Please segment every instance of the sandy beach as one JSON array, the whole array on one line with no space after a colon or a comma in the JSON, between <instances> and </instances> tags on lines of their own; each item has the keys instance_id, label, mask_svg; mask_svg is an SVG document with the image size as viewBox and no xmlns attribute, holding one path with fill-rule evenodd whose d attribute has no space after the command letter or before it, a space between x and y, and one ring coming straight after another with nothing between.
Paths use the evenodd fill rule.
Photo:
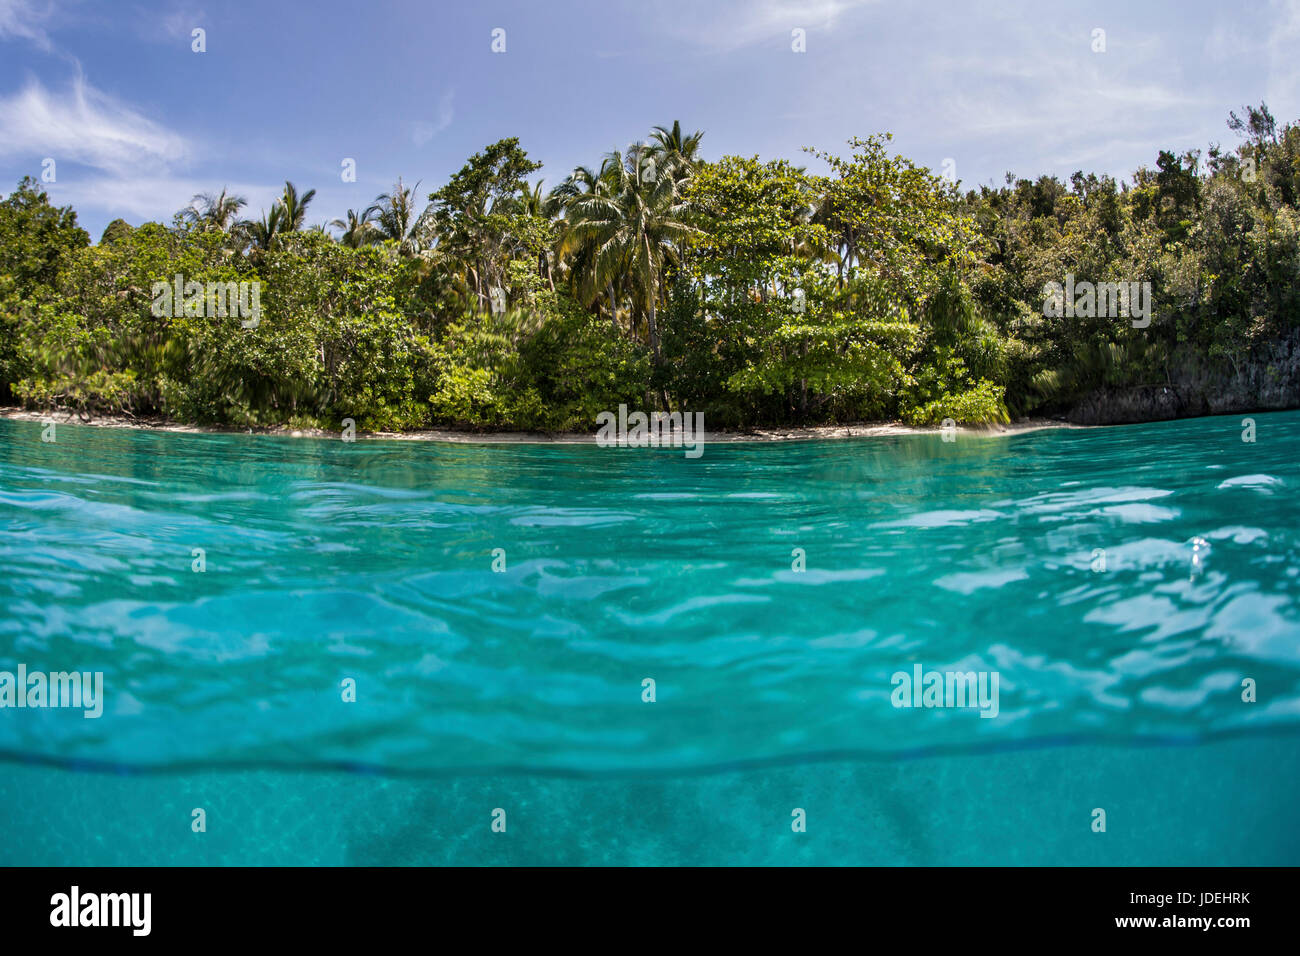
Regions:
<instances>
[{"instance_id":1,"label":"sandy beach","mask_svg":"<svg viewBox=\"0 0 1300 956\"><path fill-rule=\"evenodd\" d=\"M42 422L51 420L57 423L109 428L126 428L184 433L247 434L302 438L340 438L341 432L322 429L296 429L283 426L249 429L183 424L160 418L105 415L82 418L77 413L64 410L53 412L36 411L12 407L0 407L0 418L19 421ZM913 434L937 434L942 430L937 427L912 427L897 421L843 425L756 428L748 430L705 432L705 443L804 441L865 438ZM589 433L483 432L449 429L430 429L408 432L357 432L357 440L392 440L487 444L579 444L596 442L596 429ZM1006 424L982 426L959 426L958 433L979 436L1000 436L1053 428L1081 428L1062 420L1033 418Z\"/></svg>"}]
</instances>

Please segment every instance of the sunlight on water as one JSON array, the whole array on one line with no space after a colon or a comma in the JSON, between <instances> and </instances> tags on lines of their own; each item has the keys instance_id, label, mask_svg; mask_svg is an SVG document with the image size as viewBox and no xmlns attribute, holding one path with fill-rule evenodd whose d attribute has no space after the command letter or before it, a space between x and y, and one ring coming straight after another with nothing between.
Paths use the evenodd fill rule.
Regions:
<instances>
[{"instance_id":1,"label":"sunlight on water","mask_svg":"<svg viewBox=\"0 0 1300 956\"><path fill-rule=\"evenodd\" d=\"M836 751L880 754L1007 744L1043 738L1192 738L1252 728L1293 726L1299 716L1300 613L1294 599L1299 510L1285 487L1300 484L1300 415L1267 416L1263 441L1245 445L1232 419L942 442L935 436L791 445L715 445L696 463L671 454L575 446L463 446L157 434L64 427L56 444L40 443L37 425L3 423L0 588L4 601L2 669L104 671L108 693L102 722L59 711L34 712L0 726L0 744L11 753L112 763L354 763L401 770L508 767L594 771L692 768ZM925 668L1000 673L1000 721L979 721L967 710L914 711L890 706L892 673ZM1270 690L1256 705L1243 705L1239 685L1247 676ZM357 681L357 702L343 703L341 680ZM654 706L641 701L644 678L657 682ZM504 549L504 573L492 572L493 549ZM204 550L205 571L192 570L194 549Z\"/></svg>"},{"instance_id":2,"label":"sunlight on water","mask_svg":"<svg viewBox=\"0 0 1300 956\"><path fill-rule=\"evenodd\" d=\"M56 444L42 443L38 425L0 420L0 670L104 672L104 716L95 721L72 709L0 710L0 748L14 773L68 775L61 767L205 774L224 768L361 769L400 776L517 775L626 779L693 780L696 773L762 772L815 763L843 775L845 760L896 761L933 754L943 768L1002 751L1171 744L1190 756L1249 737L1291 753L1300 717L1300 607L1296 602L1300 413L1258 415L1258 442L1243 444L1239 418L1213 418L1099 430L1059 430L942 442L938 435L792 444L713 444L694 462L668 451L534 445L496 446L168 434L59 425ZM1000 700L993 720L970 708L893 707L893 675L914 670L996 673ZM1256 783L1283 803L1295 795L1293 777ZM344 702L341 683L355 679L356 702ZM1245 678L1257 686L1257 702L1242 701ZM642 701L644 679L655 681L655 702ZM496 548L504 550L505 571L492 571ZM11 784L0 803L20 802Z\"/></svg>"}]
</instances>

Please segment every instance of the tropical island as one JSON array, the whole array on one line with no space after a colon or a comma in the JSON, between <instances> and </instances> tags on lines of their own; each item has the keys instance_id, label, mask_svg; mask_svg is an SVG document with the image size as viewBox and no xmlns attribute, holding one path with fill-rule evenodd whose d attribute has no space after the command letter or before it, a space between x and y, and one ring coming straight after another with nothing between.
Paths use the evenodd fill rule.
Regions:
<instances>
[{"instance_id":1,"label":"tropical island","mask_svg":"<svg viewBox=\"0 0 1300 956\"><path fill-rule=\"evenodd\" d=\"M349 418L363 431L592 432L599 415L623 404L642 409L704 414L711 428L793 428L871 422L986 424L1049 416L1087 425L1300 406L1300 122L1280 126L1263 103L1228 115L1235 146L1158 155L1127 182L1077 171L1067 183L1046 176L969 189L889 151L889 135L851 139L844 154L808 149L824 174L787 159L702 155L702 135L674 123L547 188L517 138L493 142L431 193L399 181L371 205L328 223L307 223L314 192L286 183L281 198L258 218L243 218L246 201L225 191L199 195L168 224L112 222L94 246L71 207L57 208L31 177L0 203L0 406L234 428L336 429ZM1147 313L1130 321L1127 288L1145 292Z\"/></svg>"}]
</instances>

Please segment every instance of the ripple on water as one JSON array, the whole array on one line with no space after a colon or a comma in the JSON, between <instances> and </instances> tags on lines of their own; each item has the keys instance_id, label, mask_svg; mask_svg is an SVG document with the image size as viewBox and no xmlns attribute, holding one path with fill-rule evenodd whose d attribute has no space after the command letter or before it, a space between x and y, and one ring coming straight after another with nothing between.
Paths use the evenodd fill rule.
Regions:
<instances>
[{"instance_id":1,"label":"ripple on water","mask_svg":"<svg viewBox=\"0 0 1300 956\"><path fill-rule=\"evenodd\" d=\"M1215 457L1240 453L1239 434L1214 419L940 444L932 435L784 445L710 445L702 459L613 453L588 445L444 445L416 442L263 441L242 435L152 435L68 426L56 447L38 442L38 425L0 420L0 669L102 670L109 704L99 721L52 710L0 722L0 750L44 757L137 765L194 762L340 763L409 771L515 766L589 773L787 760L815 751L896 755L1075 738L1187 740L1224 733L1300 728L1300 613L1296 601L1300 508L1284 489L1300 480L1300 413L1270 415L1271 443L1252 447L1251 473L1217 481ZM1000 717L985 721L972 711L892 707L893 674L924 669L998 672ZM1269 690L1256 706L1242 705L1244 677ZM341 686L355 680L356 701L344 703Z\"/></svg>"}]
</instances>

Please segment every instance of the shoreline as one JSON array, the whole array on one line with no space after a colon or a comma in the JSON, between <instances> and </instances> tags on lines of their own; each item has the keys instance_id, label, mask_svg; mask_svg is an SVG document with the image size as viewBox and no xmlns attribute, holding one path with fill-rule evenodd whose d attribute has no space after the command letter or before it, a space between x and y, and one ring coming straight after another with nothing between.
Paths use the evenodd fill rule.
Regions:
<instances>
[{"instance_id":1,"label":"shoreline","mask_svg":"<svg viewBox=\"0 0 1300 956\"><path fill-rule=\"evenodd\" d=\"M0 418L17 421L42 422L53 420L56 424L197 434L265 435L275 437L339 439L342 432L315 428L297 429L281 426L251 430L225 426L207 426L180 424L161 418L137 419L122 415L104 415L83 419L74 411L45 412L0 406ZM705 432L703 440L706 444L788 442L881 437L916 434L940 434L941 428L910 426L897 421L841 425L768 427L737 431ZM426 441L466 444L596 444L595 427L591 433L475 432L447 428L402 432L357 432L357 440ZM1032 418L1012 423L980 426L958 426L957 432L976 436L995 437L1055 428L1078 429L1091 427L1048 418Z\"/></svg>"}]
</instances>

